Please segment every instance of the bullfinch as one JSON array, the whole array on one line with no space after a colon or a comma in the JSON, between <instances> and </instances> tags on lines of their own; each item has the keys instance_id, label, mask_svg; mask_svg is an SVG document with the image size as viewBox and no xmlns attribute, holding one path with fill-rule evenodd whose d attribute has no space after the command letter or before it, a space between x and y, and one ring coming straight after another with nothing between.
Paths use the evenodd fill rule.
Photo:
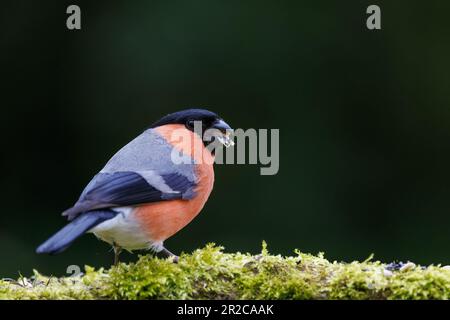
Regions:
<instances>
[{"instance_id":1,"label":"bullfinch","mask_svg":"<svg viewBox=\"0 0 450 320\"><path fill-rule=\"evenodd\" d=\"M118 259L122 248L129 251L145 249L150 249L166 257L173 257L175 262L179 258L164 247L163 242L188 224L203 208L213 188L214 178L213 162L215 153L208 147L214 140L228 146L233 145L231 127L215 113L204 109L188 109L166 115L118 151L94 177L85 188L75 205L62 213L70 222L36 249L37 253L57 254L69 247L74 241L85 233L92 233L100 239L112 245L115 255L114 264L118 264ZM212 132L207 139L203 132Z\"/></svg>"}]
</instances>

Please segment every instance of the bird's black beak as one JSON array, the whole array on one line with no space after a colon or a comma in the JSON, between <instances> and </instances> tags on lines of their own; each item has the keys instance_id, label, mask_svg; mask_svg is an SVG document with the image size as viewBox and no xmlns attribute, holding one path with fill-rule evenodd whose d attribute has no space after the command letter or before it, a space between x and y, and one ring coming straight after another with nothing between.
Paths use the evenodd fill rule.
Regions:
<instances>
[{"instance_id":1,"label":"bird's black beak","mask_svg":"<svg viewBox=\"0 0 450 320\"><path fill-rule=\"evenodd\" d=\"M232 136L234 132L234 131L226 122L221 119L218 119L213 123L211 127L212 129L216 129L217 133L212 135L216 138L216 139L226 147L234 146L234 142Z\"/></svg>"},{"instance_id":2,"label":"bird's black beak","mask_svg":"<svg viewBox=\"0 0 450 320\"><path fill-rule=\"evenodd\" d=\"M224 133L228 131L233 131L233 130L226 122L221 119L218 119L213 123L211 127L219 130Z\"/></svg>"}]
</instances>

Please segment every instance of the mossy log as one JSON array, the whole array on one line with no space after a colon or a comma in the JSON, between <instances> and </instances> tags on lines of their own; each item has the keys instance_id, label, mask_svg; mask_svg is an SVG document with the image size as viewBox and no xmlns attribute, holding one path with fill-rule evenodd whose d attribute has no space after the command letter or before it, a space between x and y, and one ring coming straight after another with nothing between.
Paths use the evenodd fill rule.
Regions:
<instances>
[{"instance_id":1,"label":"mossy log","mask_svg":"<svg viewBox=\"0 0 450 320\"><path fill-rule=\"evenodd\" d=\"M262 253L258 255L238 253L224 253L222 248L211 244L190 254L183 254L177 264L167 259L161 259L151 256L140 256L137 262L128 264L123 263L108 270L85 267L84 274L72 277L55 278L45 276L36 271L31 278L20 277L17 281L0 280L0 299L448 299L450 295L450 270L446 267L434 266L422 267L409 263L404 265L398 270L380 262L369 259L363 262L342 263L328 261L320 254L316 256L295 251L295 256L287 257L269 254L264 243Z\"/></svg>"}]
</instances>

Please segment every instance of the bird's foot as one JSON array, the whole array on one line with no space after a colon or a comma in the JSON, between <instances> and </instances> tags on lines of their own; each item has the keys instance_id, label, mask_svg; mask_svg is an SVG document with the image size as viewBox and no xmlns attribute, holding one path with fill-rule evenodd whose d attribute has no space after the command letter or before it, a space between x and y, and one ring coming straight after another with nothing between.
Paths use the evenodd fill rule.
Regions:
<instances>
[{"instance_id":1,"label":"bird's foot","mask_svg":"<svg viewBox=\"0 0 450 320\"><path fill-rule=\"evenodd\" d=\"M179 256L176 255L171 252L165 248L164 248L159 252L158 253L159 255L165 258L169 258L171 259L173 263L178 263L179 259Z\"/></svg>"},{"instance_id":2,"label":"bird's foot","mask_svg":"<svg viewBox=\"0 0 450 320\"><path fill-rule=\"evenodd\" d=\"M119 256L122 251L122 248L115 243L113 245L114 256L114 260L113 265L116 266L119 264Z\"/></svg>"}]
</instances>

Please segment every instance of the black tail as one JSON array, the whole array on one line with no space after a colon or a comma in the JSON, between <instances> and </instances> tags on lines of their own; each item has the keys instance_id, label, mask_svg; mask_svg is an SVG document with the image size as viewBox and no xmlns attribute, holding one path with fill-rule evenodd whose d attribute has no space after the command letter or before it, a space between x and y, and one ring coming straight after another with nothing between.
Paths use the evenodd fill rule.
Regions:
<instances>
[{"instance_id":1,"label":"black tail","mask_svg":"<svg viewBox=\"0 0 450 320\"><path fill-rule=\"evenodd\" d=\"M118 213L111 210L98 210L84 213L81 214L37 248L36 252L39 254L41 253L56 254L61 252L68 248L76 239L92 228L99 224L116 216Z\"/></svg>"}]
</instances>

